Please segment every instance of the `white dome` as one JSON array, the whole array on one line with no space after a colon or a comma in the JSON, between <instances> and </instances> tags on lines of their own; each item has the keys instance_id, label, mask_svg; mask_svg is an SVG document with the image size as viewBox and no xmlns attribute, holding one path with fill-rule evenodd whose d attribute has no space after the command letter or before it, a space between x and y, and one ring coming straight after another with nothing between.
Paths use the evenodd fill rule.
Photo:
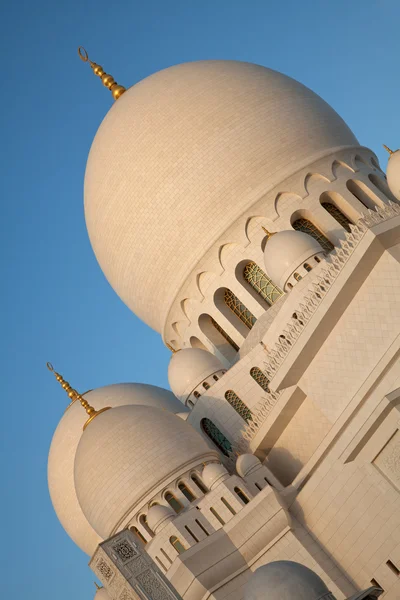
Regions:
<instances>
[{"instance_id":1,"label":"white dome","mask_svg":"<svg viewBox=\"0 0 400 600\"><path fill-rule=\"evenodd\" d=\"M204 253L231 224L271 188L301 168L341 147L358 145L357 140L344 122L328 104L306 87L285 75L258 65L235 61L213 60L178 65L154 74L130 88L112 107L99 128L90 151L85 178L85 215L90 241L103 272L118 295L140 318L156 330L161 331L170 307L184 281Z\"/></svg>"},{"instance_id":2,"label":"white dome","mask_svg":"<svg viewBox=\"0 0 400 600\"><path fill-rule=\"evenodd\" d=\"M95 592L94 600L111 600L111 599L108 593L105 588L101 587L102 588L97 589L96 594Z\"/></svg>"},{"instance_id":3,"label":"white dome","mask_svg":"<svg viewBox=\"0 0 400 600\"><path fill-rule=\"evenodd\" d=\"M76 494L83 512L90 524L103 539L109 538L145 497L154 494L180 476L186 471L204 462L218 458L218 453L210 448L202 437L191 425L167 411L145 406L121 406L98 415L83 432L76 453L74 471Z\"/></svg>"},{"instance_id":4,"label":"white dome","mask_svg":"<svg viewBox=\"0 0 400 600\"><path fill-rule=\"evenodd\" d=\"M262 466L260 461L255 455L251 454L242 454L237 458L236 465L236 470L240 477L245 477L251 473L258 469Z\"/></svg>"},{"instance_id":5,"label":"white dome","mask_svg":"<svg viewBox=\"0 0 400 600\"><path fill-rule=\"evenodd\" d=\"M75 490L73 470L76 450L82 433L82 427L88 417L78 402L75 402L63 415L54 434L50 448L48 462L48 482L51 499L58 518L66 532L80 548L91 557L98 544L102 541L86 520L79 505ZM132 383L125 383L106 386L87 392L84 396L97 410L108 406L112 407L137 404L162 408L172 412L184 411L181 404L170 391L152 385Z\"/></svg>"},{"instance_id":6,"label":"white dome","mask_svg":"<svg viewBox=\"0 0 400 600\"><path fill-rule=\"evenodd\" d=\"M176 517L176 513L170 508L165 506L159 505L153 505L149 510L147 516L147 523L150 529L156 534L160 531L170 522Z\"/></svg>"},{"instance_id":7,"label":"white dome","mask_svg":"<svg viewBox=\"0 0 400 600\"><path fill-rule=\"evenodd\" d=\"M390 156L387 167L387 181L390 189L393 195L400 201L400 150L398 150Z\"/></svg>"},{"instance_id":8,"label":"white dome","mask_svg":"<svg viewBox=\"0 0 400 600\"><path fill-rule=\"evenodd\" d=\"M245 587L244 600L320 600L325 599L329 591L326 585L318 575L308 568L298 563L289 561L276 561L259 567L251 576Z\"/></svg>"},{"instance_id":9,"label":"white dome","mask_svg":"<svg viewBox=\"0 0 400 600\"><path fill-rule=\"evenodd\" d=\"M172 354L168 369L168 378L171 389L177 398L178 398L184 403L192 391L203 381L211 375L225 368L219 359L209 352L203 349L197 348L186 348Z\"/></svg>"},{"instance_id":10,"label":"white dome","mask_svg":"<svg viewBox=\"0 0 400 600\"><path fill-rule=\"evenodd\" d=\"M286 283L292 274L309 259L314 256L324 252L323 248L320 245L313 237L303 232L295 230L285 230L276 233L269 238L265 246L264 255L264 260L266 271L273 282L283 290Z\"/></svg>"},{"instance_id":11,"label":"white dome","mask_svg":"<svg viewBox=\"0 0 400 600\"><path fill-rule=\"evenodd\" d=\"M218 463L210 463L205 466L202 473L202 477L204 482L207 487L211 490L215 487L221 482L230 476L227 470L222 464Z\"/></svg>"}]
</instances>

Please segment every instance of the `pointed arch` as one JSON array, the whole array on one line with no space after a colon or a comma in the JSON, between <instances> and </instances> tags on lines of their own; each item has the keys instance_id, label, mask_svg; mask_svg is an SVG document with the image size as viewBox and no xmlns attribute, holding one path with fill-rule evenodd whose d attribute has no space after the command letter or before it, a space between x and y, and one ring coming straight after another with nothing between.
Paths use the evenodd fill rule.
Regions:
<instances>
[{"instance_id":1,"label":"pointed arch","mask_svg":"<svg viewBox=\"0 0 400 600\"><path fill-rule=\"evenodd\" d=\"M310 189L315 186L320 186L321 184L325 184L330 183L329 179L322 175L318 173L308 173L306 177L305 176L304 185L305 189L308 194L310 193Z\"/></svg>"},{"instance_id":2,"label":"pointed arch","mask_svg":"<svg viewBox=\"0 0 400 600\"><path fill-rule=\"evenodd\" d=\"M207 436L227 458L232 451L232 444L211 420L207 418L203 418L200 424L203 431Z\"/></svg>"},{"instance_id":3,"label":"pointed arch","mask_svg":"<svg viewBox=\"0 0 400 600\"><path fill-rule=\"evenodd\" d=\"M247 422L252 419L252 412L233 390L228 390L225 394L225 398L235 411Z\"/></svg>"}]
</instances>

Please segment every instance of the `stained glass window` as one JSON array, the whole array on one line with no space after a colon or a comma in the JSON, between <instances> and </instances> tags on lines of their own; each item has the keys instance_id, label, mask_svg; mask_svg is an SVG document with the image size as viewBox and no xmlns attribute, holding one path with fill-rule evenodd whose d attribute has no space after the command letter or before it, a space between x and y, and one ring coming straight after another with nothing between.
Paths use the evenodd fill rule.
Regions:
<instances>
[{"instance_id":1,"label":"stained glass window","mask_svg":"<svg viewBox=\"0 0 400 600\"><path fill-rule=\"evenodd\" d=\"M210 419L204 418L201 421L201 425L203 430L224 455L229 456L229 454L232 450L232 446L230 442L218 428Z\"/></svg>"},{"instance_id":2,"label":"stained glass window","mask_svg":"<svg viewBox=\"0 0 400 600\"><path fill-rule=\"evenodd\" d=\"M329 240L313 223L306 219L302 218L295 220L292 226L295 230L301 231L310 235L317 240L324 250L328 253L332 251L334 247L332 243Z\"/></svg>"},{"instance_id":3,"label":"stained glass window","mask_svg":"<svg viewBox=\"0 0 400 600\"><path fill-rule=\"evenodd\" d=\"M246 421L252 420L252 414L250 410L246 405L237 395L233 390L228 390L225 394L225 398L241 417Z\"/></svg>"},{"instance_id":4,"label":"stained glass window","mask_svg":"<svg viewBox=\"0 0 400 600\"><path fill-rule=\"evenodd\" d=\"M251 329L256 322L256 318L236 296L230 289L226 289L224 295L224 302L233 313L250 329Z\"/></svg>"},{"instance_id":5,"label":"stained glass window","mask_svg":"<svg viewBox=\"0 0 400 600\"><path fill-rule=\"evenodd\" d=\"M333 204L329 202L322 202L321 204L326 211L333 216L338 223L345 229L350 233L350 226L348 226L352 223L345 214L344 214Z\"/></svg>"},{"instance_id":6,"label":"stained glass window","mask_svg":"<svg viewBox=\"0 0 400 600\"><path fill-rule=\"evenodd\" d=\"M245 266L243 274L245 279L254 290L266 301L268 305L272 305L284 293L277 287L273 283L260 267L254 262L250 262Z\"/></svg>"},{"instance_id":7,"label":"stained glass window","mask_svg":"<svg viewBox=\"0 0 400 600\"><path fill-rule=\"evenodd\" d=\"M236 351L239 351L239 347L230 337L216 321L211 317L210 317L212 325L226 340Z\"/></svg>"},{"instance_id":8,"label":"stained glass window","mask_svg":"<svg viewBox=\"0 0 400 600\"><path fill-rule=\"evenodd\" d=\"M257 367L253 367L250 371L250 374L253 378L260 386L264 391L269 392L269 381L268 379L261 369Z\"/></svg>"}]
</instances>

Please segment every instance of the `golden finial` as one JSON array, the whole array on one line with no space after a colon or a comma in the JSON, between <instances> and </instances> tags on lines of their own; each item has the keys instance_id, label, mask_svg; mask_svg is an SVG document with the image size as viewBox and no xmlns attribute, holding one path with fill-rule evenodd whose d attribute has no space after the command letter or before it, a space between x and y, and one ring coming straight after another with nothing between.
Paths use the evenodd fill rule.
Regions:
<instances>
[{"instance_id":1,"label":"golden finial","mask_svg":"<svg viewBox=\"0 0 400 600\"><path fill-rule=\"evenodd\" d=\"M172 347L167 341L165 344L166 346L173 354L177 352L177 350Z\"/></svg>"},{"instance_id":2,"label":"golden finial","mask_svg":"<svg viewBox=\"0 0 400 600\"><path fill-rule=\"evenodd\" d=\"M87 51L81 46L78 49L78 54L82 61L89 63L95 75L100 77L102 81L104 86L111 90L111 92L115 101L126 91L126 88L118 84L111 75L107 74L103 69L103 67L93 62L89 59Z\"/></svg>"},{"instance_id":3,"label":"golden finial","mask_svg":"<svg viewBox=\"0 0 400 600\"><path fill-rule=\"evenodd\" d=\"M49 370L53 373L56 379L69 396L71 400L71 404L78 400L88 415L88 418L83 427L83 431L91 421L98 415L112 407L106 407L97 411L91 406L89 404L76 390L72 388L68 382L63 379L62 375L61 375L55 371L53 365L49 362L47 362L46 365Z\"/></svg>"},{"instance_id":4,"label":"golden finial","mask_svg":"<svg viewBox=\"0 0 400 600\"><path fill-rule=\"evenodd\" d=\"M275 235L276 232L271 232L267 230L264 226L262 226L262 230L266 233L267 237L267 241L274 235Z\"/></svg>"},{"instance_id":5,"label":"golden finial","mask_svg":"<svg viewBox=\"0 0 400 600\"><path fill-rule=\"evenodd\" d=\"M94 584L97 590L103 589L103 587L98 585L97 582L94 582Z\"/></svg>"},{"instance_id":6,"label":"golden finial","mask_svg":"<svg viewBox=\"0 0 400 600\"><path fill-rule=\"evenodd\" d=\"M384 149L390 154L388 155L392 155L394 154L394 150L393 152L389 147L384 144L383 145Z\"/></svg>"}]
</instances>

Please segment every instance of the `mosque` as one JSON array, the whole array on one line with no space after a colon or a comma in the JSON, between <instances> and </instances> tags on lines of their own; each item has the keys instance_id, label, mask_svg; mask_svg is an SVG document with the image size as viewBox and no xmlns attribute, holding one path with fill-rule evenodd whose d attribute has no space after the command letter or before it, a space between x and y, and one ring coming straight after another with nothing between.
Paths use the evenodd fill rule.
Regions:
<instances>
[{"instance_id":1,"label":"mosque","mask_svg":"<svg viewBox=\"0 0 400 600\"><path fill-rule=\"evenodd\" d=\"M123 302L160 335L172 353L168 373L171 391L142 383L118 383L80 394L48 364L71 400L54 433L49 455L48 480L52 504L65 531L88 556L98 582L95 600L325 600L400 599L400 151L391 151L385 176L374 153L361 145L341 117L319 96L289 77L262 66L236 61L212 60L170 66L125 90L80 48L80 53L116 100L100 126L90 150L84 182L84 205L88 236L101 269Z\"/></svg>"}]
</instances>

